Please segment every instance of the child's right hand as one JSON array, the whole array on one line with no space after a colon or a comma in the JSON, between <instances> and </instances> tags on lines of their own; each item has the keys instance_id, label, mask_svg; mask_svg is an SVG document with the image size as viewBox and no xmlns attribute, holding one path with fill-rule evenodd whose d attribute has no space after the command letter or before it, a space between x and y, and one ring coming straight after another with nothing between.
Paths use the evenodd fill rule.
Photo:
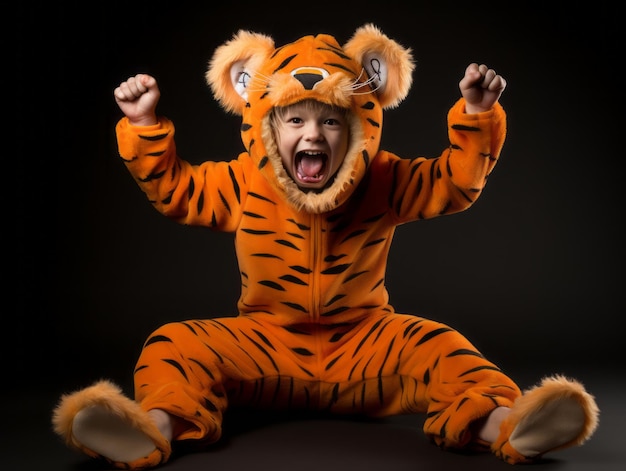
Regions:
<instances>
[{"instance_id":1,"label":"child's right hand","mask_svg":"<svg viewBox=\"0 0 626 471\"><path fill-rule=\"evenodd\" d=\"M160 91L155 78L146 74L138 74L122 82L114 91L114 95L116 102L121 110L129 120L131 125L140 126L145 126L157 124L156 107L160 97Z\"/></svg>"}]
</instances>

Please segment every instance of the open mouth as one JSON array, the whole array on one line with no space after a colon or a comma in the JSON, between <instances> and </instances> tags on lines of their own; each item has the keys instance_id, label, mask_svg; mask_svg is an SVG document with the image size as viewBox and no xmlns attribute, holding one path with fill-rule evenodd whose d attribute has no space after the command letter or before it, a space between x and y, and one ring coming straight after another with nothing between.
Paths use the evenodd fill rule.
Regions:
<instances>
[{"instance_id":1,"label":"open mouth","mask_svg":"<svg viewBox=\"0 0 626 471\"><path fill-rule=\"evenodd\" d=\"M296 154L295 163L295 169L296 177L300 183L315 184L323 181L326 175L326 171L328 156L324 152L308 151L301 151Z\"/></svg>"}]
</instances>

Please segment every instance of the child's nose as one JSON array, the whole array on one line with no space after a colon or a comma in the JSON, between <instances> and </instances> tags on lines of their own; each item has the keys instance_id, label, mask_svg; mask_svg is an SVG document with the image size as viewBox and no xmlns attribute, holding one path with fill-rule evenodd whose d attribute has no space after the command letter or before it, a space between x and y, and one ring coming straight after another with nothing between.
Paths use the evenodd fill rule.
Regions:
<instances>
[{"instance_id":1,"label":"child's nose","mask_svg":"<svg viewBox=\"0 0 626 471\"><path fill-rule=\"evenodd\" d=\"M321 131L322 126L316 123L312 122L307 124L305 132L305 139L313 141L317 141L323 139L323 134Z\"/></svg>"}]
</instances>

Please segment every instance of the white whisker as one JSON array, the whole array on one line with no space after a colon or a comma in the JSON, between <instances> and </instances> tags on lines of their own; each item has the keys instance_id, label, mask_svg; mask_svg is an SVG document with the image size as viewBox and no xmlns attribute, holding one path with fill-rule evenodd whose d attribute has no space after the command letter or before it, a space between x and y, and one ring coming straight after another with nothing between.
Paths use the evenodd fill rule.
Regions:
<instances>
[{"instance_id":1,"label":"white whisker","mask_svg":"<svg viewBox=\"0 0 626 471\"><path fill-rule=\"evenodd\" d=\"M360 72L358 77L355 79L355 83L359 81L364 74L365 73L365 69L363 67Z\"/></svg>"},{"instance_id":2,"label":"white whisker","mask_svg":"<svg viewBox=\"0 0 626 471\"><path fill-rule=\"evenodd\" d=\"M265 81L269 81L271 77L271 76L263 74L259 72L257 72L254 77L256 78L258 77L265 80Z\"/></svg>"},{"instance_id":3,"label":"white whisker","mask_svg":"<svg viewBox=\"0 0 626 471\"><path fill-rule=\"evenodd\" d=\"M351 90L353 95L362 95L369 94L374 92L380 88L380 83L375 88L371 88L367 91L363 91L359 92L355 91L372 84L376 82L376 79L373 77L369 77L365 82L359 82L359 80L363 75L365 73L365 69L361 69L361 73L359 75L355 80L348 88Z\"/></svg>"}]
</instances>

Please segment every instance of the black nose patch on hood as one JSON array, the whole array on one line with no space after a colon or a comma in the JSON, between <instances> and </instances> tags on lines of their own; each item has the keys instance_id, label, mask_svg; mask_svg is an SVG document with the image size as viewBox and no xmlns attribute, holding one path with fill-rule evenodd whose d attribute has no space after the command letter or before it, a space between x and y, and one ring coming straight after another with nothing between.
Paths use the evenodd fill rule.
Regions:
<instances>
[{"instance_id":1,"label":"black nose patch on hood","mask_svg":"<svg viewBox=\"0 0 626 471\"><path fill-rule=\"evenodd\" d=\"M322 80L324 78L321 74L313 73L298 73L293 75L297 80L301 82L306 90L312 90L315 84Z\"/></svg>"}]
</instances>

